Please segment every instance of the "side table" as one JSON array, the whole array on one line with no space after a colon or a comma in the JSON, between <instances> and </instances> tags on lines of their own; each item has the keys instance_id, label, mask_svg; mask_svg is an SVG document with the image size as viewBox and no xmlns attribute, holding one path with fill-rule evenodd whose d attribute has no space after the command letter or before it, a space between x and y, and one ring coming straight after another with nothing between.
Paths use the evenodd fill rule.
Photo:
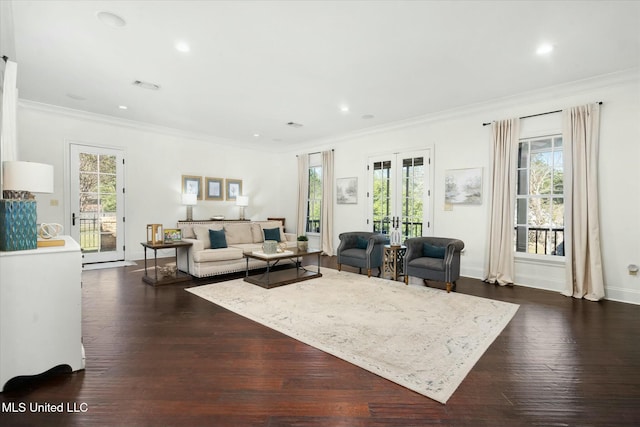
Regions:
<instances>
[{"instance_id":1,"label":"side table","mask_svg":"<svg viewBox=\"0 0 640 427\"><path fill-rule=\"evenodd\" d=\"M384 245L384 257L383 274L390 274L392 280L398 280L399 276L403 276L404 274L403 270L404 258L406 251L406 246L400 245L401 246Z\"/></svg>"},{"instance_id":2,"label":"side table","mask_svg":"<svg viewBox=\"0 0 640 427\"><path fill-rule=\"evenodd\" d=\"M158 278L157 255L157 250L162 249L175 249L176 264L177 266L177 252L179 248L187 248L193 245L191 242L181 241L175 241L177 242L152 244L145 242L140 242L144 249L145 256L144 261L145 273L142 279L144 282L155 286L160 285L177 283L182 282L187 282L191 280L191 275L177 270L175 277L164 277ZM147 268L147 249L153 250L154 254L154 276L149 276ZM187 251L187 269L189 264L188 256L189 256Z\"/></svg>"}]
</instances>

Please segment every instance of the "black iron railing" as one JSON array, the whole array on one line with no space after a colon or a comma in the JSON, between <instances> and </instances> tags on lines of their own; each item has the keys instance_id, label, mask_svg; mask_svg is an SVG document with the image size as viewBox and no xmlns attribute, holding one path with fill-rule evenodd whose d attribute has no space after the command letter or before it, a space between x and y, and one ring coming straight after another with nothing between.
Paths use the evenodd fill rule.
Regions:
<instances>
[{"instance_id":1,"label":"black iron railing","mask_svg":"<svg viewBox=\"0 0 640 427\"><path fill-rule=\"evenodd\" d=\"M552 228L534 227L516 226L516 251L520 252L540 254L564 256L564 228L560 227Z\"/></svg>"},{"instance_id":2,"label":"black iron railing","mask_svg":"<svg viewBox=\"0 0 640 427\"><path fill-rule=\"evenodd\" d=\"M405 221L401 223L400 230L403 236L407 236L412 237L422 236L423 228L423 222L415 222ZM374 221L373 231L376 233L385 234L390 234L391 228L391 219L387 218L380 221Z\"/></svg>"}]
</instances>

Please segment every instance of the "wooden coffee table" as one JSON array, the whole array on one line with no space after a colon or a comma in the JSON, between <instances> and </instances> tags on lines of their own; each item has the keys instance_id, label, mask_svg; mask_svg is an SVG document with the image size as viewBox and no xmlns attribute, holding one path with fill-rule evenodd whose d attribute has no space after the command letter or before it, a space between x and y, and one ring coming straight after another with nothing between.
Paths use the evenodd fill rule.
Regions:
<instances>
[{"instance_id":1,"label":"wooden coffee table","mask_svg":"<svg viewBox=\"0 0 640 427\"><path fill-rule=\"evenodd\" d=\"M253 252L244 254L247 261L246 274L244 280L248 282L268 289L315 278L322 277L320 270L320 258L322 251L311 249L304 251L294 248L290 248L283 252L272 254L266 254L262 252ZM267 262L266 272L253 275L249 275L249 259L257 259ZM310 255L317 255L317 271L308 270L301 265L301 258ZM282 261L287 261L294 264L294 268L273 271L272 269Z\"/></svg>"}]
</instances>

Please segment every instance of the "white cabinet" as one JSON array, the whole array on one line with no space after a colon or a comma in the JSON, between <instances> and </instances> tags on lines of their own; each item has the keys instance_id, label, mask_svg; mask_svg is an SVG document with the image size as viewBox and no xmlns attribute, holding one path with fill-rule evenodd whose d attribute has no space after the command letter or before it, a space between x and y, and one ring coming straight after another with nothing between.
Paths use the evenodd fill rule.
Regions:
<instances>
[{"instance_id":1,"label":"white cabinet","mask_svg":"<svg viewBox=\"0 0 640 427\"><path fill-rule=\"evenodd\" d=\"M60 365L67 365L74 371L84 368L84 354L81 331L81 285L82 263L80 247L70 236L61 236L65 241L64 246L49 247L22 251L0 252L0 386L3 390L8 381L17 376L27 376L40 374Z\"/></svg>"}]
</instances>

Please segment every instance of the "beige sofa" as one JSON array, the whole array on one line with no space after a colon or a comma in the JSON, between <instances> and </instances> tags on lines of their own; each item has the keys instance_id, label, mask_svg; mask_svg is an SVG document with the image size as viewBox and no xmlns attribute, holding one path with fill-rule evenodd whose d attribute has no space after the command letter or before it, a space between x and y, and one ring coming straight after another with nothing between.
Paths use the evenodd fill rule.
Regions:
<instances>
[{"instance_id":1,"label":"beige sofa","mask_svg":"<svg viewBox=\"0 0 640 427\"><path fill-rule=\"evenodd\" d=\"M264 230L279 228L282 246L295 247L297 243L295 234L285 233L280 221L192 221L178 223L178 227L182 230L183 240L192 243L191 248L178 250L178 269L198 278L244 271L247 266L247 260L243 257L244 253L262 249L262 245L264 241ZM211 244L209 234L209 230L224 230L227 246L226 248L211 249ZM249 269L255 269L264 268L267 264L261 260L249 259Z\"/></svg>"}]
</instances>

